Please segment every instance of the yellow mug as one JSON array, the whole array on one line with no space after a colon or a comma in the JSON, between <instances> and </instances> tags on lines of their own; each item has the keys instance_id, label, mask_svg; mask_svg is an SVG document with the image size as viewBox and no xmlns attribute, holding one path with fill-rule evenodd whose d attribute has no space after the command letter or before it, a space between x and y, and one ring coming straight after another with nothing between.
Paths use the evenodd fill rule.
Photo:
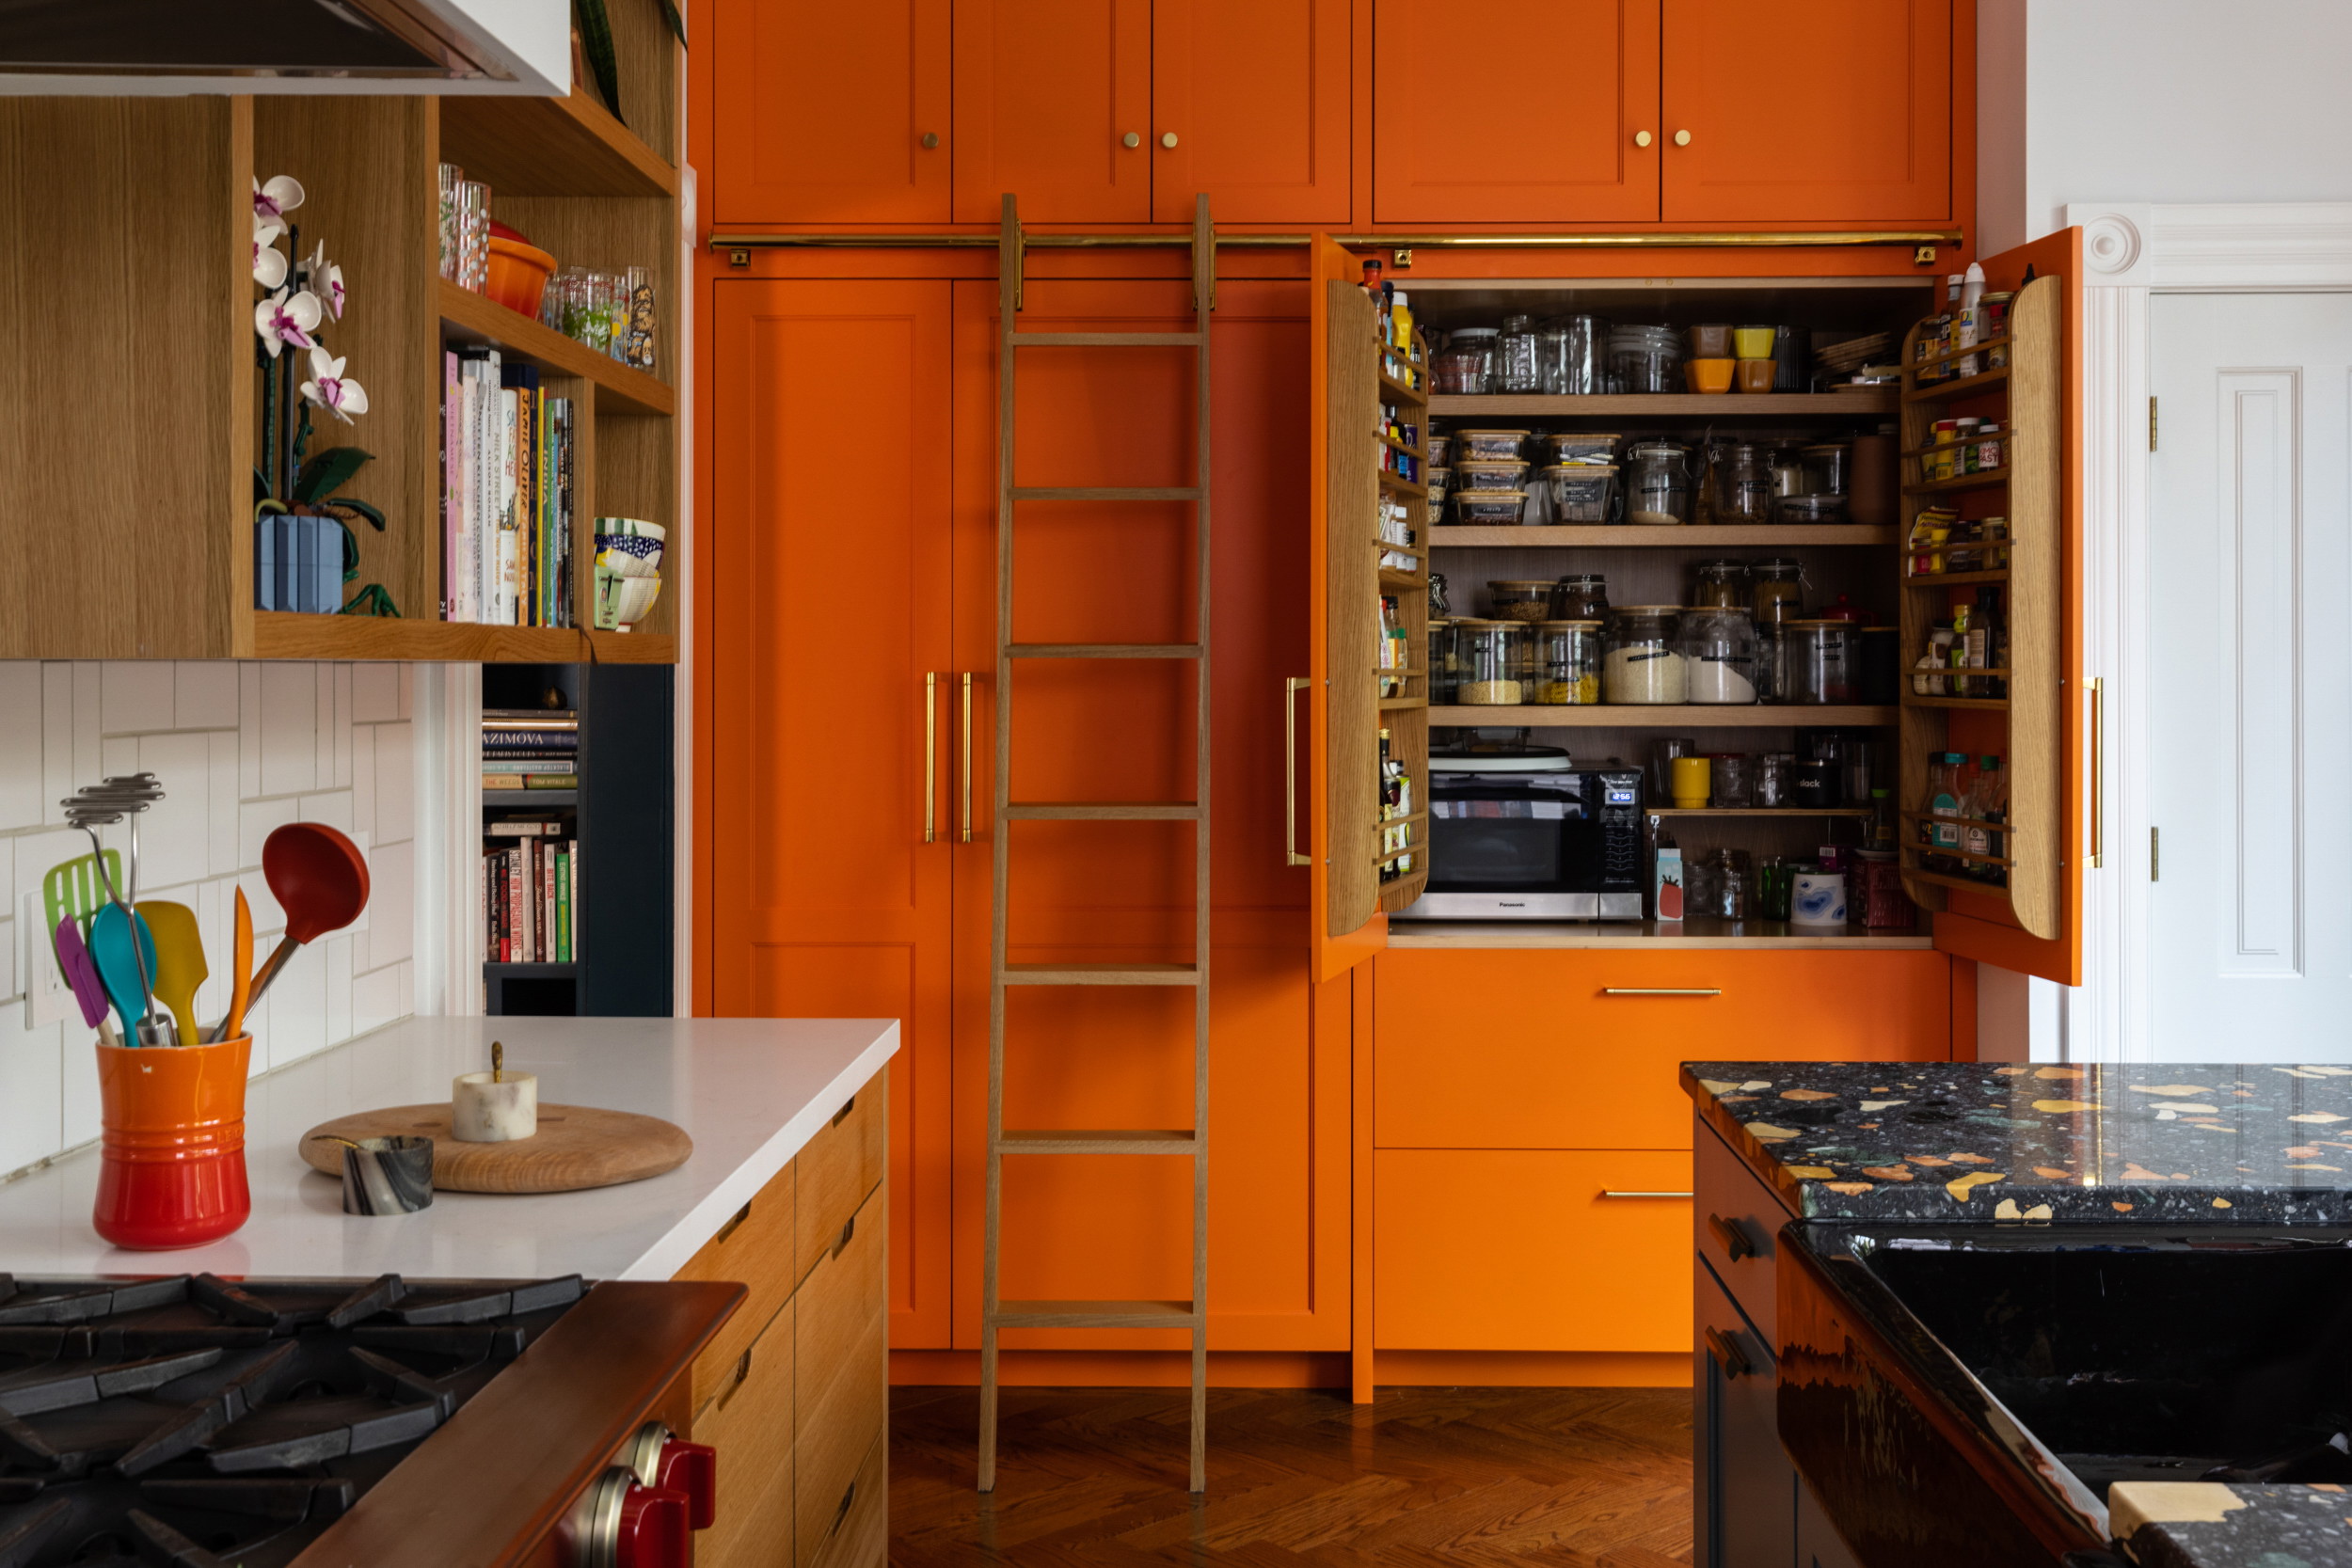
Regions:
<instances>
[{"instance_id":1,"label":"yellow mug","mask_svg":"<svg viewBox=\"0 0 2352 1568\"><path fill-rule=\"evenodd\" d=\"M1681 756L1672 759L1671 792L1676 806L1681 808L1702 808L1708 805L1711 790L1711 763L1706 756Z\"/></svg>"}]
</instances>

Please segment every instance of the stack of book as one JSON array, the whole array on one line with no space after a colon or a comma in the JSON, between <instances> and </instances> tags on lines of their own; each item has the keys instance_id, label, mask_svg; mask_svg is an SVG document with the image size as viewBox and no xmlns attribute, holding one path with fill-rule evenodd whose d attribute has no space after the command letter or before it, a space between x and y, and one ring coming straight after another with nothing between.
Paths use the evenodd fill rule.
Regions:
<instances>
[{"instance_id":1,"label":"stack of book","mask_svg":"<svg viewBox=\"0 0 2352 1568\"><path fill-rule=\"evenodd\" d=\"M574 789L577 785L579 731L577 714L567 710L491 708L483 710L481 782L483 789Z\"/></svg>"},{"instance_id":2,"label":"stack of book","mask_svg":"<svg viewBox=\"0 0 2352 1568\"><path fill-rule=\"evenodd\" d=\"M442 614L447 621L564 628L573 626L577 420L575 400L544 394L536 367L504 364L495 349L469 348L445 352L442 442L444 539Z\"/></svg>"},{"instance_id":3,"label":"stack of book","mask_svg":"<svg viewBox=\"0 0 2352 1568\"><path fill-rule=\"evenodd\" d=\"M487 960L496 963L567 963L574 960L580 855L576 840L566 836L566 825L553 821L501 821L486 824L485 834L493 840L512 839L512 847L492 846L485 850L483 879Z\"/></svg>"}]
</instances>

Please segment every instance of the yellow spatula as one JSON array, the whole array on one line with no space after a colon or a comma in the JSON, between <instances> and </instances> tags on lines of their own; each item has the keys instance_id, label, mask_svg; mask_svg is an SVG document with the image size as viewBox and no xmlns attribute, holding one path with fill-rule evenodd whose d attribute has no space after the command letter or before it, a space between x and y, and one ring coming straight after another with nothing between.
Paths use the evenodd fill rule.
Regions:
<instances>
[{"instance_id":1,"label":"yellow spatula","mask_svg":"<svg viewBox=\"0 0 2352 1568\"><path fill-rule=\"evenodd\" d=\"M158 966L152 988L156 1001L169 1010L178 1026L179 1044L191 1046L199 1042L199 1026L193 1010L195 994L209 974L196 916L186 905L172 901L150 899L141 901L137 907L153 938Z\"/></svg>"}]
</instances>

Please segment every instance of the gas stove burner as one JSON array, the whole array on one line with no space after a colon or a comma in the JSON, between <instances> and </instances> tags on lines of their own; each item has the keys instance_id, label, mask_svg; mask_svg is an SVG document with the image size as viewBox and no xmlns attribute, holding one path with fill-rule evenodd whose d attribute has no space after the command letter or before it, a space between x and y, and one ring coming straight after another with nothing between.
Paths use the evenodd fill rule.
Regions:
<instances>
[{"instance_id":1,"label":"gas stove burner","mask_svg":"<svg viewBox=\"0 0 2352 1568\"><path fill-rule=\"evenodd\" d=\"M0 1568L279 1568L582 1297L580 1279L412 1283L391 1275L371 1281L227 1281L201 1275L150 1280L33 1281L0 1275Z\"/></svg>"}]
</instances>

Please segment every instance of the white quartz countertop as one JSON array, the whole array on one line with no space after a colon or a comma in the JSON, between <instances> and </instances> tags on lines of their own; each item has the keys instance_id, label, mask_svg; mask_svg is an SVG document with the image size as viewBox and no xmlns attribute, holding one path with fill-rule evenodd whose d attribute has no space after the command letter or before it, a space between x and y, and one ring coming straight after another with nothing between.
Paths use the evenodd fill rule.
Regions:
<instances>
[{"instance_id":1,"label":"white quartz countertop","mask_svg":"<svg viewBox=\"0 0 2352 1568\"><path fill-rule=\"evenodd\" d=\"M93 1146L0 1186L0 1272L26 1275L183 1273L318 1277L541 1277L578 1274L593 1279L668 1279L898 1052L897 1020L505 1019L409 1019L250 1083L246 1149L252 1216L238 1232L209 1245L169 1252L127 1252L103 1242L89 1225L100 1159ZM693 1155L679 1168L642 1181L571 1193L521 1196L437 1192L433 1206L407 1216L362 1217L342 1213L340 1180L310 1170L297 1153L298 1139L316 1124L355 1112L449 1099L453 1075L484 1068L491 1039L503 1041L508 1069L538 1074L540 1101L657 1115L680 1126L694 1139Z\"/></svg>"}]
</instances>

